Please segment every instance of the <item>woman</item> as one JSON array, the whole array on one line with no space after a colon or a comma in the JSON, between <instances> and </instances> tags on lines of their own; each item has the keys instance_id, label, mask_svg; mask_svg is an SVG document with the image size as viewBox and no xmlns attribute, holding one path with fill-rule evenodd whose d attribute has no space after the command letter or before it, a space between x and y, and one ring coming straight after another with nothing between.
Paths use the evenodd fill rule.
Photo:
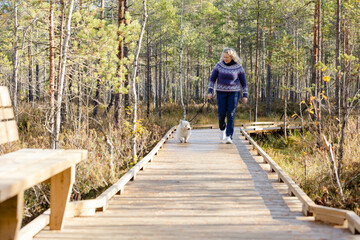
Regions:
<instances>
[{"instance_id":1,"label":"woman","mask_svg":"<svg viewBox=\"0 0 360 240\"><path fill-rule=\"evenodd\" d=\"M240 96L241 84L243 95L242 102L246 104L248 96L248 90L244 70L241 64L241 61L234 49L230 48L224 48L219 62L215 66L210 77L208 92L208 99L210 100L213 96L213 91L216 80L217 82L216 90L217 94L218 115L220 132L220 139L222 140L226 139L227 144L232 144L232 137L234 130L234 125L235 113ZM225 123L225 117L227 117L227 123Z\"/></svg>"}]
</instances>

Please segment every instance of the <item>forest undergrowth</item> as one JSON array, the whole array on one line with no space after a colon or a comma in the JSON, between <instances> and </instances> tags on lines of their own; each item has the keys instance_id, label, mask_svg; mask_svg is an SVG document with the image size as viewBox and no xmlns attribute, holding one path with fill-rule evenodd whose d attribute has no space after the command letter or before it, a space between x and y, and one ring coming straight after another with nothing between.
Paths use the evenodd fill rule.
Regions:
<instances>
[{"instance_id":1,"label":"forest undergrowth","mask_svg":"<svg viewBox=\"0 0 360 240\"><path fill-rule=\"evenodd\" d=\"M283 135L278 133L254 134L253 138L274 160L304 191L315 203L326 206L344 209L353 210L356 214L360 215L360 147L359 120L357 116L353 116L350 120L345 131L346 136L344 144L344 153L341 171L339 177L344 195L344 201L342 201L333 171L331 163L329 159L327 150L317 144L316 129L311 127L306 130L303 139L301 132L297 130L290 133L286 140ZM334 143L333 148L335 157L339 155L339 142L335 139L340 139L337 133L339 133L339 126L330 121L323 127L323 131Z\"/></svg>"}]
</instances>

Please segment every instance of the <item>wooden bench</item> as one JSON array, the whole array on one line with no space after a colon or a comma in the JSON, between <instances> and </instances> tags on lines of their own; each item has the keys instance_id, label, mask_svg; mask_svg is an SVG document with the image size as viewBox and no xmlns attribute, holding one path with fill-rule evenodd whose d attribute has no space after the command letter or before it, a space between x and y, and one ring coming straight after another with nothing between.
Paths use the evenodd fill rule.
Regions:
<instances>
[{"instance_id":1,"label":"wooden bench","mask_svg":"<svg viewBox=\"0 0 360 240\"><path fill-rule=\"evenodd\" d=\"M75 165L87 157L87 150L82 150L23 149L18 151L10 153L0 156L0 240L17 239L23 217L24 197L24 191L29 188L37 184L44 182L50 182L50 205L51 209L50 218L50 230L61 230L63 226L66 207L70 197L71 191L75 178ZM0 144L12 142L19 139L18 134L17 125L15 120L8 89L0 86Z\"/></svg>"}]
</instances>

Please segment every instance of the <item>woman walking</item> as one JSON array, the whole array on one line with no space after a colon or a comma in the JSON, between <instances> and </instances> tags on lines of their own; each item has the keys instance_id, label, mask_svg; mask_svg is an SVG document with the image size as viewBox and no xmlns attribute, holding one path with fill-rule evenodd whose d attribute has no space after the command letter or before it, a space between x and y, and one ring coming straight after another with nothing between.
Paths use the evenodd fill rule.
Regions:
<instances>
[{"instance_id":1,"label":"woman walking","mask_svg":"<svg viewBox=\"0 0 360 240\"><path fill-rule=\"evenodd\" d=\"M228 47L224 48L219 62L215 66L210 77L208 92L208 99L210 100L213 96L213 92L215 84L217 81L216 91L217 95L218 115L220 134L220 139L222 140L226 139L227 144L232 144L232 137L234 130L234 125L235 113L240 96L241 86L243 95L242 102L246 104L248 96L248 92L244 69L241 64L241 61L234 49ZM225 118L227 118L227 123L225 123Z\"/></svg>"}]
</instances>

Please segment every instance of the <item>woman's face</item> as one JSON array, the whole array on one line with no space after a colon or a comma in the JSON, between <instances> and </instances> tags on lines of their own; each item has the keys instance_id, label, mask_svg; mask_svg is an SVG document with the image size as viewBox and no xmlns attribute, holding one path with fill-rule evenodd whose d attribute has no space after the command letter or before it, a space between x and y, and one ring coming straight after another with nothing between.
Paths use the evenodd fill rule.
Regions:
<instances>
[{"instance_id":1,"label":"woman's face","mask_svg":"<svg viewBox=\"0 0 360 240\"><path fill-rule=\"evenodd\" d=\"M223 55L223 59L225 63L230 63L232 59L230 55L228 53L224 53Z\"/></svg>"}]
</instances>

